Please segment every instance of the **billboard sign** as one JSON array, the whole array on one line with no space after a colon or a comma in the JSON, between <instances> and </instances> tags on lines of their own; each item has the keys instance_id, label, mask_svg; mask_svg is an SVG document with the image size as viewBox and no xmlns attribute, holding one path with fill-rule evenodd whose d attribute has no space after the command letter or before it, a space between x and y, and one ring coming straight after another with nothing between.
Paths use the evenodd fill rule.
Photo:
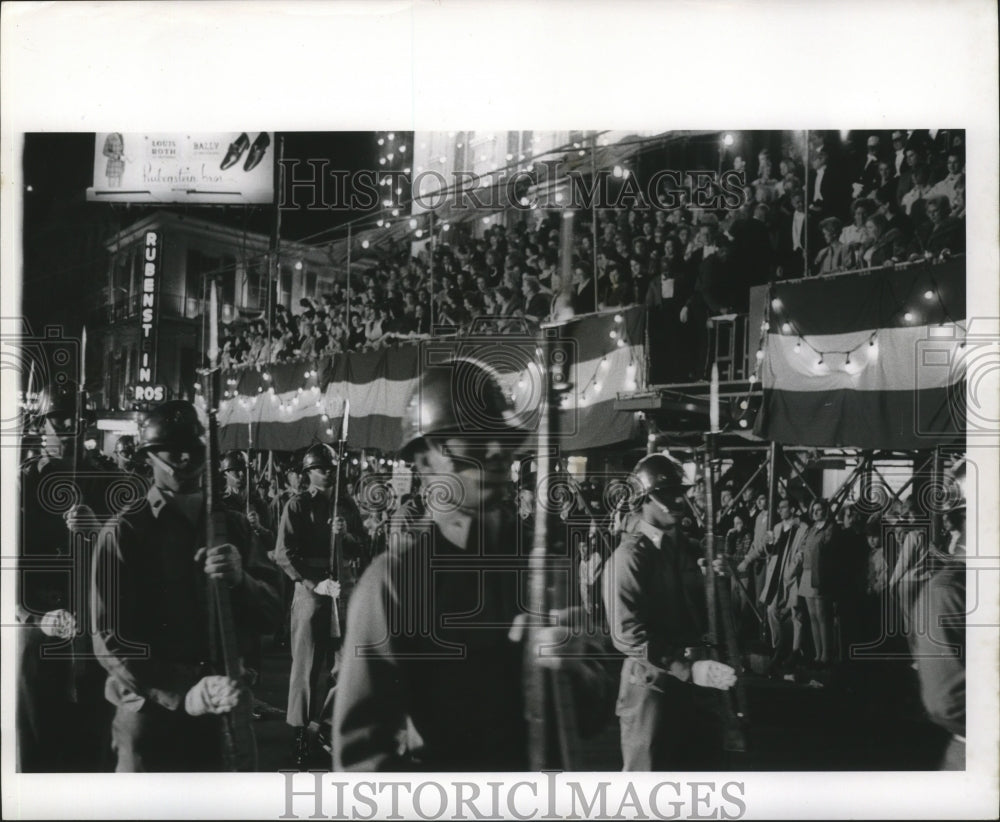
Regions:
<instances>
[{"instance_id":1,"label":"billboard sign","mask_svg":"<svg viewBox=\"0 0 1000 822\"><path fill-rule=\"evenodd\" d=\"M97 133L95 141L93 186L87 189L88 200L100 202L216 204L254 204L271 203L274 199L274 161L275 149L273 133L249 131L220 133Z\"/></svg>"}]
</instances>

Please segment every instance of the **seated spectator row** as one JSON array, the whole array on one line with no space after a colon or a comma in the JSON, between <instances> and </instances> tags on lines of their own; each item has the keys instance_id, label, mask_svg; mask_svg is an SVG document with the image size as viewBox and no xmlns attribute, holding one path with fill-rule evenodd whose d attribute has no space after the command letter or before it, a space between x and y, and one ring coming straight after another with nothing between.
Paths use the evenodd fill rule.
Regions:
<instances>
[{"instance_id":1,"label":"seated spectator row","mask_svg":"<svg viewBox=\"0 0 1000 822\"><path fill-rule=\"evenodd\" d=\"M641 303L660 313L661 327L676 330L661 342L692 353L669 375L671 379L703 379L707 360L706 320L713 315L747 311L750 287L777 279L817 275L923 260L939 260L965 251L965 179L961 132L895 132L885 152L877 133L867 136L864 156L851 161L817 135L810 140L807 176L803 161L788 153L779 160L777 177L768 151L759 153L755 170L737 156L732 167L748 178L740 207L730 210L698 209L687 203L671 210L624 208L579 213L572 223L572 258L566 266L561 259L562 209L540 209L507 215L506 225L494 224L475 237L478 219L452 225L446 242L411 245L411 238L377 247L374 266L352 276L351 289L340 283L317 299L303 299L295 312L279 304L271 317L228 326L222 354L226 365L255 364L379 347L419 335L480 331L523 333L542 321Z\"/></svg>"}]
</instances>

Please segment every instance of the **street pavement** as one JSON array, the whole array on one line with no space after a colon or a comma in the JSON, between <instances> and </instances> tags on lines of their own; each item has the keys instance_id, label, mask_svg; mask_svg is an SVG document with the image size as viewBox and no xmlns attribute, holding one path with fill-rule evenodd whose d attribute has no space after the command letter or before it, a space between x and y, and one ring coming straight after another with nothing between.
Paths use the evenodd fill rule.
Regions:
<instances>
[{"instance_id":1,"label":"street pavement","mask_svg":"<svg viewBox=\"0 0 1000 822\"><path fill-rule=\"evenodd\" d=\"M849 679L833 675L824 687L818 687L818 680L795 682L749 674L745 678L748 709L748 751L729 755L729 771L803 771L934 770L946 739L923 715L913 669L904 660L865 664ZM255 722L259 753L259 770L271 772L295 767L294 750L295 732L280 715ZM283 711L287 703L287 687L290 658L287 650L275 648L268 637L265 641L262 676L255 689L255 696ZM614 717L596 736L580 743L580 771L620 771L619 727ZM329 758L322 750L310 767L329 767Z\"/></svg>"}]
</instances>

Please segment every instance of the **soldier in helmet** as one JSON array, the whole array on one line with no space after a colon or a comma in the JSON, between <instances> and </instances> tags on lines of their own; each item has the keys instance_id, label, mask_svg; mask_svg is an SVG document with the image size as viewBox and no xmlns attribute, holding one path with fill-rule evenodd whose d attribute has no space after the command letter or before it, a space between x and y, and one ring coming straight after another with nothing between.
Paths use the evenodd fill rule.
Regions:
<instances>
[{"instance_id":1,"label":"soldier in helmet","mask_svg":"<svg viewBox=\"0 0 1000 822\"><path fill-rule=\"evenodd\" d=\"M279 527L275 555L277 563L294 583L290 617L291 666L286 722L297 730L295 753L300 768L311 756L314 739L310 729L316 729L332 681L336 681L343 626L338 624L353 586L353 577L364 558L363 542L357 528L360 518L352 500L342 491L339 496L339 510L334 509L336 457L331 447L319 443L308 450L302 462L302 470L309 483L307 489L291 498L285 507ZM337 555L331 563L331 543L335 533ZM337 619L339 631L334 626L333 607L338 608Z\"/></svg>"},{"instance_id":2,"label":"soldier in helmet","mask_svg":"<svg viewBox=\"0 0 1000 822\"><path fill-rule=\"evenodd\" d=\"M509 414L507 402L494 372L475 361L459 359L425 368L404 419L401 456L414 464L428 498L425 517L392 534L388 550L376 557L360 581L349 611L344 657L333 715L334 768L340 770L510 771L527 769L527 742L521 695L522 649L510 639L510 628L519 613L519 571L524 568L515 507L507 496L514 450L526 437Z\"/></svg>"},{"instance_id":3,"label":"soldier in helmet","mask_svg":"<svg viewBox=\"0 0 1000 822\"><path fill-rule=\"evenodd\" d=\"M252 560L246 517L225 511L226 543L205 547L205 497L203 486L206 457L202 426L192 405L184 401L169 401L150 411L141 428L137 458L149 460L154 480L142 504L108 523L100 537L94 562L93 609L95 647L107 674L105 695L115 708L111 737L119 771L210 771L223 769L222 724L218 718L251 697L244 684L219 673L215 615L207 608L210 579L228 585L240 653L245 654L256 634L272 629L278 618L278 599L270 572Z\"/></svg>"},{"instance_id":4,"label":"soldier in helmet","mask_svg":"<svg viewBox=\"0 0 1000 822\"><path fill-rule=\"evenodd\" d=\"M16 704L18 767L21 772L83 772L106 769L101 753L109 719L102 695L103 674L94 659L86 625L86 583L89 578L91 535L101 526L97 512L105 510L102 489L75 470L72 457L80 432L74 395L70 387L57 387L44 391L38 410L39 435L33 438L33 453L21 469L16 617L18 624L17 700Z\"/></svg>"},{"instance_id":5,"label":"soldier in helmet","mask_svg":"<svg viewBox=\"0 0 1000 822\"><path fill-rule=\"evenodd\" d=\"M680 520L687 509L679 464L665 454L651 454L639 461L634 472L642 488L637 516L631 524L632 530L623 535L604 576L604 601L615 647L625 655L618 701L624 771L676 770L717 770L722 749L721 728L710 689L727 689L735 683L735 671L728 665L702 658L707 619L699 546L680 530Z\"/></svg>"},{"instance_id":6,"label":"soldier in helmet","mask_svg":"<svg viewBox=\"0 0 1000 822\"><path fill-rule=\"evenodd\" d=\"M229 510L246 514L254 528L271 530L270 510L257 495L251 495L248 503L248 468L245 455L240 451L230 451L222 458L219 468L225 478L225 486L222 496L222 504Z\"/></svg>"}]
</instances>

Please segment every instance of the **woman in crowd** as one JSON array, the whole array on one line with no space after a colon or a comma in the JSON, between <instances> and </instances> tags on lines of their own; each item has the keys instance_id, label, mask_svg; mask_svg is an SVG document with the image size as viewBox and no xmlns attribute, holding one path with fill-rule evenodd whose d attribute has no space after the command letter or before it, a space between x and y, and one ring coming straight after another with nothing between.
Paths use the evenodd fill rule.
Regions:
<instances>
[{"instance_id":1,"label":"woman in crowd","mask_svg":"<svg viewBox=\"0 0 1000 822\"><path fill-rule=\"evenodd\" d=\"M815 653L814 662L817 667L825 667L834 661L833 599L831 589L833 528L829 520L829 506L825 500L817 499L810 506L811 523L802 544L803 564L797 595L805 599Z\"/></svg>"},{"instance_id":2,"label":"woman in crowd","mask_svg":"<svg viewBox=\"0 0 1000 822\"><path fill-rule=\"evenodd\" d=\"M848 267L850 257L847 247L840 240L842 229L841 221L835 217L829 217L820 221L820 229L827 244L818 252L813 264L813 274L822 275L842 271Z\"/></svg>"}]
</instances>

